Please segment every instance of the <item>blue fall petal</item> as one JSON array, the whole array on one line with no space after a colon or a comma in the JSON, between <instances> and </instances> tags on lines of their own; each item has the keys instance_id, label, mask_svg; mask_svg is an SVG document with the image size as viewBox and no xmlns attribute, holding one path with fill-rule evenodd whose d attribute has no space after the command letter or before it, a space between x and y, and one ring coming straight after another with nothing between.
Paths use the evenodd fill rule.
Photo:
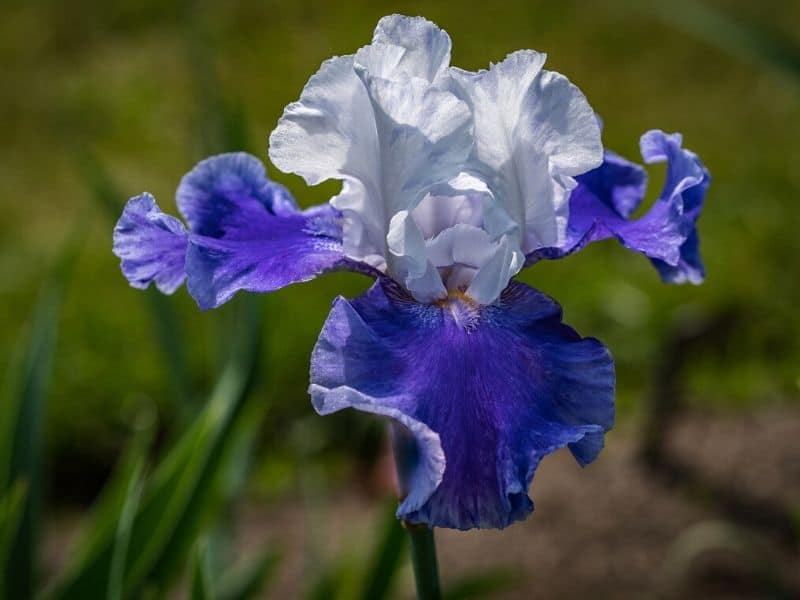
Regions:
<instances>
[{"instance_id":1,"label":"blue fall petal","mask_svg":"<svg viewBox=\"0 0 800 600\"><path fill-rule=\"evenodd\" d=\"M171 294L182 284L185 278L184 264L187 246L187 235L183 224L177 219L161 211L152 195L144 193L129 200L113 231L113 253L121 259L121 268L124 275L133 287L146 289L152 281L162 293Z\"/></svg>"},{"instance_id":2,"label":"blue fall petal","mask_svg":"<svg viewBox=\"0 0 800 600\"><path fill-rule=\"evenodd\" d=\"M579 183L570 196L570 213L565 243L558 247L540 249L528 256L528 265L542 258L557 259L576 252L592 242L615 238L626 247L649 257L659 271L664 281L672 283L701 283L704 275L695 224L699 216L710 179L708 172L695 154L681 147L681 135L654 130L642 135L641 144L642 155L646 163L668 162L667 177L660 196L646 214L636 220L630 218L640 204L645 194L647 178L643 168L607 150L602 166L576 178Z\"/></svg>"},{"instance_id":3,"label":"blue fall petal","mask_svg":"<svg viewBox=\"0 0 800 600\"><path fill-rule=\"evenodd\" d=\"M668 161L667 179L661 197L680 195L683 208L683 220L689 232L679 251L679 260L675 265L653 257L652 261L665 282L678 284L688 282L694 284L701 284L705 277L705 270L700 254L696 223L701 213L706 193L710 184L710 175L696 155L690 151L681 148L682 140L680 134L667 135L659 131L651 131L643 136L641 142L641 152L647 163Z\"/></svg>"},{"instance_id":4,"label":"blue fall petal","mask_svg":"<svg viewBox=\"0 0 800 600\"><path fill-rule=\"evenodd\" d=\"M338 211L326 204L300 212L286 189L267 179L263 165L259 160L245 153L221 155L204 160L183 178L177 193L178 206L192 230L186 261L187 282L188 290L203 311L217 307L227 301L238 291L270 292L296 282L307 281L328 270L347 266L342 251L341 219Z\"/></svg>"},{"instance_id":5,"label":"blue fall petal","mask_svg":"<svg viewBox=\"0 0 800 600\"><path fill-rule=\"evenodd\" d=\"M176 193L176 200L179 210L194 234L217 238L224 235L228 224L242 221L243 217L237 214L241 205L259 205L272 214L281 216L297 214L298 210L296 203L286 188L268 179L263 163L256 157L244 152L217 155L203 160L182 178Z\"/></svg>"},{"instance_id":6,"label":"blue fall petal","mask_svg":"<svg viewBox=\"0 0 800 600\"><path fill-rule=\"evenodd\" d=\"M622 217L628 219L637 210L645 196L647 185L647 174L644 168L627 160L613 152L607 150L604 155L604 160L601 166L578 177L579 189L584 188L591 190L594 196L610 209Z\"/></svg>"},{"instance_id":7,"label":"blue fall petal","mask_svg":"<svg viewBox=\"0 0 800 600\"><path fill-rule=\"evenodd\" d=\"M323 415L348 407L388 416L402 425L400 443L406 457L399 459L406 495L398 510L398 516L410 522L462 529L504 527L527 516L534 508L526 492L541 457L568 445L581 465L591 462L602 448L603 434L614 424L614 366L609 352L598 340L583 338L561 322L561 309L552 299L520 283L512 282L495 305L479 306L457 293L436 304L415 303L396 283L383 278L366 293L353 301L337 298L312 355L310 392L316 409Z\"/></svg>"},{"instance_id":8,"label":"blue fall petal","mask_svg":"<svg viewBox=\"0 0 800 600\"><path fill-rule=\"evenodd\" d=\"M288 217L275 218L262 214L245 227L228 229L223 237L217 238L191 235L187 253L186 270L188 277L188 289L202 310L213 309L226 302L241 290L263 293L274 291L293 283L308 281L325 272L350 266L342 257L341 239L327 237L323 232L330 228L330 222L339 218L331 208L326 215L308 217L302 213ZM317 220L325 221L320 227Z\"/></svg>"},{"instance_id":9,"label":"blue fall petal","mask_svg":"<svg viewBox=\"0 0 800 600\"><path fill-rule=\"evenodd\" d=\"M122 260L122 271L134 287L145 288L152 280L163 293L173 293L186 278L189 291L203 310L217 307L228 300L238 291L270 292L295 282L306 281L327 270L342 268L376 275L370 267L345 259L342 249L342 226L340 213L327 204L300 211L286 188L267 179L263 163L245 152L219 155L202 161L183 178L177 192L177 203L191 230L187 232L179 220L160 211L151 195L145 193L129 202L114 232L114 251Z\"/></svg>"}]
</instances>

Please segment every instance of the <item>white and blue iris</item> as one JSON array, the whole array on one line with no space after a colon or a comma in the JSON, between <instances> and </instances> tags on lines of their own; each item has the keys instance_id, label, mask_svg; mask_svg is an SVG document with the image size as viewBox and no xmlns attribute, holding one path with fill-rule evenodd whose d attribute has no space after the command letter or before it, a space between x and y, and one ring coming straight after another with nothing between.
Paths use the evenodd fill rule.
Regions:
<instances>
[{"instance_id":1,"label":"white and blue iris","mask_svg":"<svg viewBox=\"0 0 800 600\"><path fill-rule=\"evenodd\" d=\"M543 69L545 55L523 50L476 74L450 66L450 37L428 20L394 15L380 20L371 43L351 55L328 59L308 82L298 101L288 105L269 141L272 164L314 185L331 178L342 182L342 191L326 204L301 211L285 188L268 180L262 163L248 154L227 154L205 160L185 176L178 189L177 204L189 227L162 212L148 193L130 200L114 232L114 250L131 285L172 293L186 280L188 289L203 310L219 306L239 291L268 292L339 268L362 272L377 279L370 291L352 301L337 298L312 355L310 391L315 408L323 414L350 407L392 418L404 495L397 514L408 521L453 528L504 527L528 515L534 506L526 493L540 458L567 445L581 465L594 461L614 420L614 368L609 352L598 340L581 337L561 322L561 309L552 299L512 279L524 266L573 254L589 243L611 237L651 259L665 281L701 283L704 275L695 226L710 178L695 154L681 148L681 136L651 130L641 138L645 162L668 161L667 179L657 202L639 219L630 218L643 199L647 180L643 168L603 149L598 119L582 93L562 75Z\"/></svg>"}]
</instances>

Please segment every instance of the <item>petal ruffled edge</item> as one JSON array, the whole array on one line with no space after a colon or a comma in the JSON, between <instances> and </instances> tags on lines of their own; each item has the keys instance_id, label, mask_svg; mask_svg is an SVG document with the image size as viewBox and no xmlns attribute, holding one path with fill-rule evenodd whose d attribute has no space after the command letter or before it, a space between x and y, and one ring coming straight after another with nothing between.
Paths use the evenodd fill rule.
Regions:
<instances>
[{"instance_id":1,"label":"petal ruffled edge","mask_svg":"<svg viewBox=\"0 0 800 600\"><path fill-rule=\"evenodd\" d=\"M678 261L674 263L653 258L652 261L664 282L676 284L690 283L696 285L701 284L705 278L705 268L700 254L699 237L696 224L701 214L707 191L711 181L710 174L696 154L682 147L682 136L678 134L667 134L660 130L653 130L646 133L641 140L641 153L646 163L668 162L668 173L661 197L680 195L684 227L688 230L688 235L680 247Z\"/></svg>"},{"instance_id":2,"label":"petal ruffled edge","mask_svg":"<svg viewBox=\"0 0 800 600\"><path fill-rule=\"evenodd\" d=\"M682 141L680 134L667 134L659 130L651 130L641 137L642 155L647 163L668 162L667 176L660 196L644 216L631 221L630 217L643 198L647 180L645 170L607 150L603 165L578 178L579 183L570 196L570 216L565 244L537 250L526 257L526 266L543 259L559 259L579 251L591 242L615 237L624 247L649 257L666 283L702 283L705 272L700 257L696 225L710 181L709 173L695 153L681 147Z\"/></svg>"},{"instance_id":3,"label":"petal ruffled edge","mask_svg":"<svg viewBox=\"0 0 800 600\"><path fill-rule=\"evenodd\" d=\"M602 146L599 126L595 114L582 92L562 74L542 69L547 55L529 50L521 50L510 54L501 62L475 73L455 68L450 69L451 87L457 95L467 100L474 112L476 141L472 169L487 179L509 215L520 225L522 251L529 253L542 246L557 245L563 242L567 221L569 191L576 186L574 177L595 168L602 160Z\"/></svg>"},{"instance_id":4,"label":"petal ruffled edge","mask_svg":"<svg viewBox=\"0 0 800 600\"><path fill-rule=\"evenodd\" d=\"M422 17L410 17L397 14L382 17L378 23L374 32L372 46L389 45L402 49L391 71L385 68L380 72L374 74L389 79L397 79L405 77L420 77L432 83L449 66L451 49L451 40L448 34L434 23Z\"/></svg>"},{"instance_id":5,"label":"petal ruffled edge","mask_svg":"<svg viewBox=\"0 0 800 600\"><path fill-rule=\"evenodd\" d=\"M121 261L122 273L132 286L139 289L146 289L152 282L163 294L172 294L180 287L186 277L184 268L187 245L187 234L183 225L178 219L162 212L151 194L146 192L129 200L113 231L113 252Z\"/></svg>"},{"instance_id":6,"label":"petal ruffled edge","mask_svg":"<svg viewBox=\"0 0 800 600\"><path fill-rule=\"evenodd\" d=\"M201 160L181 179L176 192L176 204L193 234L215 237L222 235L220 227L223 222L230 219L232 206L237 203L252 202L260 203L270 213L281 216L295 215L299 210L294 199L285 187L268 179L263 161L245 151L214 155Z\"/></svg>"},{"instance_id":7,"label":"petal ruffled edge","mask_svg":"<svg viewBox=\"0 0 800 600\"><path fill-rule=\"evenodd\" d=\"M307 281L320 274L338 267L346 267L342 247L342 227L340 213L327 203L301 212L285 188L269 180L261 160L245 153L219 155L204 160L184 177L178 189L178 204L192 227L186 259L187 287L202 310L215 308L228 301L240 290L261 293L271 292L293 283Z\"/></svg>"},{"instance_id":8,"label":"petal ruffled edge","mask_svg":"<svg viewBox=\"0 0 800 600\"><path fill-rule=\"evenodd\" d=\"M408 435L403 442L403 451L412 454L415 458L406 470L399 469L403 496L397 511L398 518L413 513L421 508L441 483L446 466L446 461L439 436L423 423L411 417L398 408L388 406L379 399L363 394L347 386L328 388L312 383L308 390L314 407L318 414L325 416L346 408L353 408L360 411L388 417L403 427L402 433L395 431L394 435Z\"/></svg>"}]
</instances>

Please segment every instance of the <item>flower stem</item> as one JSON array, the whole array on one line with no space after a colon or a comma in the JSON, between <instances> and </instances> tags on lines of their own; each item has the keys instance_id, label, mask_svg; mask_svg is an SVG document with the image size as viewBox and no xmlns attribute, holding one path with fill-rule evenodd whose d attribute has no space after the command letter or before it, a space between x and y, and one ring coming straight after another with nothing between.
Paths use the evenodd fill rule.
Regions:
<instances>
[{"instance_id":1,"label":"flower stem","mask_svg":"<svg viewBox=\"0 0 800 600\"><path fill-rule=\"evenodd\" d=\"M441 598L435 543L433 530L423 525L416 525L403 523L409 534L411 542L411 555L415 578L418 600L440 600Z\"/></svg>"}]
</instances>

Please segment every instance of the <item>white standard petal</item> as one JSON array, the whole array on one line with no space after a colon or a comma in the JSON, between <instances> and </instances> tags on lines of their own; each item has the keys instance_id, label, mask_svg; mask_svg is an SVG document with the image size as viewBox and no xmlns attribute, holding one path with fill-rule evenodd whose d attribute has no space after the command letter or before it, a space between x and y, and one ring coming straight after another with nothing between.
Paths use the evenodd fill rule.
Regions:
<instances>
[{"instance_id":1,"label":"white standard petal","mask_svg":"<svg viewBox=\"0 0 800 600\"><path fill-rule=\"evenodd\" d=\"M324 62L317 73L311 77L302 92L299 101L288 104L269 140L269 157L280 170L301 175L310 186L332 178L343 179L349 176L365 181L371 180L378 169L377 139L372 117L371 104L362 83L353 70L353 55L332 58Z\"/></svg>"},{"instance_id":2,"label":"white standard petal","mask_svg":"<svg viewBox=\"0 0 800 600\"><path fill-rule=\"evenodd\" d=\"M451 47L451 41L449 35L435 24L422 17L409 17L395 14L382 18L376 27L373 38L373 45L390 45L403 51L391 71L385 69L383 72L371 71L373 75L388 79L397 79L403 77L419 77L431 82L449 66Z\"/></svg>"},{"instance_id":3,"label":"white standard petal","mask_svg":"<svg viewBox=\"0 0 800 600\"><path fill-rule=\"evenodd\" d=\"M331 199L332 205L344 214L343 244L346 256L385 269L391 267L385 240L392 215L411 206L421 198L424 188L455 175L471 150L471 115L467 105L450 92L435 88L429 79L444 72L449 61L449 37L431 23L423 20L392 17L379 22L374 44L361 49L356 56L339 57L326 61L305 87L298 102L288 105L270 139L270 158L280 170L301 175L310 186L331 178L343 181L342 193Z\"/></svg>"},{"instance_id":4,"label":"white standard petal","mask_svg":"<svg viewBox=\"0 0 800 600\"><path fill-rule=\"evenodd\" d=\"M455 223L462 223L478 227L483 224L483 216L482 195L478 193L471 193L460 191L445 184L443 185L435 186L411 212L422 233L426 239L432 238Z\"/></svg>"},{"instance_id":5,"label":"white standard petal","mask_svg":"<svg viewBox=\"0 0 800 600\"><path fill-rule=\"evenodd\" d=\"M482 226L493 239L505 234L516 234L519 229L516 223L508 214L483 181L469 174L462 172L456 177L445 183L435 185L413 210L413 215L427 239L432 237L453 224L460 223Z\"/></svg>"},{"instance_id":6,"label":"white standard petal","mask_svg":"<svg viewBox=\"0 0 800 600\"><path fill-rule=\"evenodd\" d=\"M388 221L399 212L412 209L423 197L427 190L438 182L447 180L455 176L470 153L472 136L471 116L467 105L448 92L435 89L427 82L418 78L398 82L372 77L362 69L358 74L363 78L371 100L379 144L379 161L381 166L379 195L388 233ZM397 255L393 252L386 255L390 274L394 274L393 261ZM334 206L340 206L334 198ZM363 207L367 211L372 207Z\"/></svg>"},{"instance_id":7,"label":"white standard petal","mask_svg":"<svg viewBox=\"0 0 800 600\"><path fill-rule=\"evenodd\" d=\"M542 70L546 55L530 51L519 51L510 55L501 63L494 65L487 71L473 73L454 68L450 69L451 89L471 105L475 122L475 145L472 166L487 183L508 214L520 225L522 249L527 253L541 246L558 245L564 237L568 215L567 203L569 192L575 184L573 177L598 166L602 160L600 130L593 111L580 90L559 74Z\"/></svg>"}]
</instances>

